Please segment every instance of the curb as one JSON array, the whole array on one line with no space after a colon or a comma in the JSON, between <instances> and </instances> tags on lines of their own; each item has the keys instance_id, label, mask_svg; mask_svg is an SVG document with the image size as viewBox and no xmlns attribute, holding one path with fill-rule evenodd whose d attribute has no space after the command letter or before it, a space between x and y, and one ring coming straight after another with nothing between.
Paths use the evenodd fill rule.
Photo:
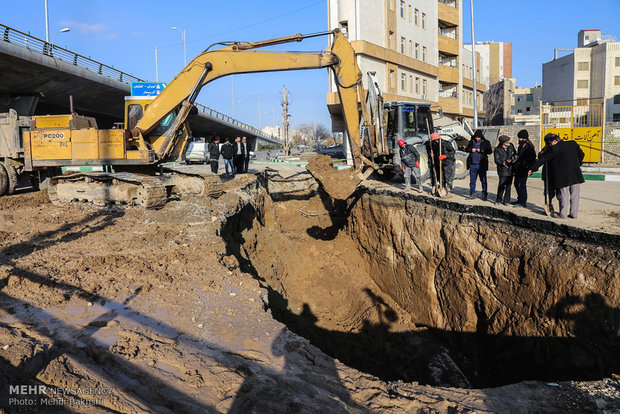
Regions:
<instances>
[{"instance_id":1,"label":"curb","mask_svg":"<svg viewBox=\"0 0 620 414\"><path fill-rule=\"evenodd\" d=\"M620 182L620 174L592 174L584 173L583 176L585 181L599 181L616 182ZM487 176L491 176L496 177L498 176L496 171L487 171ZM541 173L537 172L532 174L529 178L541 178Z\"/></svg>"}]
</instances>

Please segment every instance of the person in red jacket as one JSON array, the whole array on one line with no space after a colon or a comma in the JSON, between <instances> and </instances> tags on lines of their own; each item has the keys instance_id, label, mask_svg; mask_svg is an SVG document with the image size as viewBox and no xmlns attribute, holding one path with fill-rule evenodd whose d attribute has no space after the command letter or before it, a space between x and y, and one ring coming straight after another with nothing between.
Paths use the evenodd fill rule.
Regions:
<instances>
[{"instance_id":1,"label":"person in red jacket","mask_svg":"<svg viewBox=\"0 0 620 414\"><path fill-rule=\"evenodd\" d=\"M405 190L410 190L411 176L413 174L415 178L418 192L422 192L422 185L420 175L420 157L418 152L412 144L406 144L405 140L400 139L397 143L400 148L400 159L405 181Z\"/></svg>"}]
</instances>

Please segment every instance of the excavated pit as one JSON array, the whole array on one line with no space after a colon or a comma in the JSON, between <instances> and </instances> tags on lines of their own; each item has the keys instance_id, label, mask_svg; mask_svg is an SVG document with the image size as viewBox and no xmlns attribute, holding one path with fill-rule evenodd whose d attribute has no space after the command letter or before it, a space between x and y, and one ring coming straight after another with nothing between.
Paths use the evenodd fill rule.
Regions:
<instances>
[{"instance_id":1,"label":"excavated pit","mask_svg":"<svg viewBox=\"0 0 620 414\"><path fill-rule=\"evenodd\" d=\"M387 381L402 381L441 386L487 388L528 380L554 381L602 379L620 371L620 271L618 255L619 236L582 230L542 220L534 220L489 207L467 206L378 186L360 187L348 201L331 200L308 173L285 178L267 171L253 200L227 222L222 234L227 240L229 254L234 254L245 269L269 286L269 306L274 316L335 359Z\"/></svg>"}]
</instances>

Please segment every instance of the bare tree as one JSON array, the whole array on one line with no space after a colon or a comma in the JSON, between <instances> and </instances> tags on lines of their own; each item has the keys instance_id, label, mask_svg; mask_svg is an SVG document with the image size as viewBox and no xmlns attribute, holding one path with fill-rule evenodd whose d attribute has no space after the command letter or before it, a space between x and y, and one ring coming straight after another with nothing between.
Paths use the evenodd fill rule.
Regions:
<instances>
[{"instance_id":1,"label":"bare tree","mask_svg":"<svg viewBox=\"0 0 620 414\"><path fill-rule=\"evenodd\" d=\"M301 136L303 140L306 145L314 146L318 146L321 141L328 137L329 137L330 133L328 129L325 125L319 123L311 122L313 123L304 124L300 125L299 129Z\"/></svg>"},{"instance_id":2,"label":"bare tree","mask_svg":"<svg viewBox=\"0 0 620 414\"><path fill-rule=\"evenodd\" d=\"M484 107L486 114L485 120L487 125L504 125L504 102L505 94L503 82L499 82L490 86L483 96Z\"/></svg>"}]
</instances>

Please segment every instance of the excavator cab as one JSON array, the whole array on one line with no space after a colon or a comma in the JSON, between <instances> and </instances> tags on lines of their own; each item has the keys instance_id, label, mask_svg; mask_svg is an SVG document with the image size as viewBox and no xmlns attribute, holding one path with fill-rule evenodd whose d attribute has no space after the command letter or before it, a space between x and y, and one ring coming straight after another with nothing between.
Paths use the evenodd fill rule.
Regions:
<instances>
[{"instance_id":1,"label":"excavator cab","mask_svg":"<svg viewBox=\"0 0 620 414\"><path fill-rule=\"evenodd\" d=\"M384 106L384 113L386 129L386 136L389 148L397 150L396 142L400 139L404 140L409 144L414 144L423 143L429 140L429 128L433 132L433 122L430 109L430 104L422 103L395 101L393 102L386 102Z\"/></svg>"}]
</instances>

